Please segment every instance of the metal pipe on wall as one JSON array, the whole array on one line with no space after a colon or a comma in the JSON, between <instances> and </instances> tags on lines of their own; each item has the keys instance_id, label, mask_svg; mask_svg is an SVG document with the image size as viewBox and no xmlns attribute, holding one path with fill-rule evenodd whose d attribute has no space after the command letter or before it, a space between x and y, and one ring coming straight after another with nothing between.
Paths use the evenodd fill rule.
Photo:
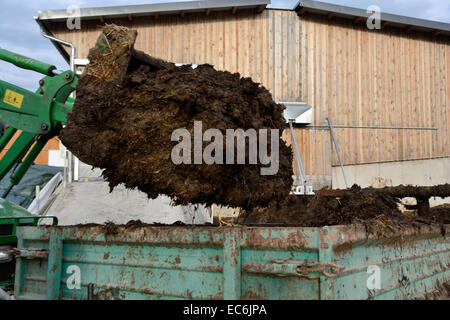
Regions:
<instances>
[{"instance_id":1,"label":"metal pipe on wall","mask_svg":"<svg viewBox=\"0 0 450 320\"><path fill-rule=\"evenodd\" d=\"M294 146L294 148L296 156L296 160L302 185L306 188L307 180L300 154L294 132L293 127L292 121L289 121L290 132L292 137L292 143Z\"/></svg>"},{"instance_id":2,"label":"metal pipe on wall","mask_svg":"<svg viewBox=\"0 0 450 320\"><path fill-rule=\"evenodd\" d=\"M342 171L346 186L347 190L349 187L349 186L345 172L344 166L342 161L340 151L335 137L332 123L330 118L328 117L325 118L329 125L329 130L330 128L331 135L333 142L334 143L338 158Z\"/></svg>"},{"instance_id":3,"label":"metal pipe on wall","mask_svg":"<svg viewBox=\"0 0 450 320\"><path fill-rule=\"evenodd\" d=\"M352 125L333 125L333 128L346 129L363 129L396 130L414 130L433 131L437 131L440 129L436 127L406 127L384 126L374 126ZM330 130L329 126L325 125L309 125L304 129L309 129Z\"/></svg>"},{"instance_id":4,"label":"metal pipe on wall","mask_svg":"<svg viewBox=\"0 0 450 320\"><path fill-rule=\"evenodd\" d=\"M67 46L71 48L70 61L70 70L74 72L75 72L75 66L74 62L76 57L76 50L75 46L71 43L54 37L46 33L43 26L41 24L41 27L40 32L43 37L48 39L54 42L57 42L63 45ZM67 162L67 164L65 162L64 173L64 185L66 185L66 183L70 183L72 182L73 168L72 170L73 162L73 156L71 152L67 150L66 156ZM74 97L74 93L73 93L69 96ZM67 169L66 168L67 165Z\"/></svg>"}]
</instances>

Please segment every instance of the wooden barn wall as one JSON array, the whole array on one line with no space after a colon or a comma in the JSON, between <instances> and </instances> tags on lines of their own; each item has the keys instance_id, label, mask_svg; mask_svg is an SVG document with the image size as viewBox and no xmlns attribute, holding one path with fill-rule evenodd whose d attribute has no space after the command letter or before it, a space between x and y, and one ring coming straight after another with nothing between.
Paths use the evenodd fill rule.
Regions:
<instances>
[{"instance_id":1,"label":"wooden barn wall","mask_svg":"<svg viewBox=\"0 0 450 320\"><path fill-rule=\"evenodd\" d=\"M357 26L351 21L314 15L298 16L294 11L266 10L260 14L239 10L235 16L230 13L192 14L150 17L104 21L132 27L138 30L137 48L157 57L179 63L210 63L220 70L226 70L250 77L270 90L277 101L305 101L314 107L314 124L308 128L297 128L296 133L307 175L331 176L331 166L339 163L332 147L329 130L320 127L326 124L325 118L327 114L337 126L438 128L435 130L344 128L335 128L336 134L344 163L348 165L353 164L446 157L450 157L448 111L450 88L450 54L449 37L441 36L434 37L417 31L408 31L388 27L382 30L368 31L363 23ZM56 36L74 43L78 50L78 57L87 58L88 49L94 45L101 25L100 21L83 21L80 31L69 31L63 23L50 25L50 29ZM289 141L289 135L286 129L283 136Z\"/></svg>"}]
</instances>

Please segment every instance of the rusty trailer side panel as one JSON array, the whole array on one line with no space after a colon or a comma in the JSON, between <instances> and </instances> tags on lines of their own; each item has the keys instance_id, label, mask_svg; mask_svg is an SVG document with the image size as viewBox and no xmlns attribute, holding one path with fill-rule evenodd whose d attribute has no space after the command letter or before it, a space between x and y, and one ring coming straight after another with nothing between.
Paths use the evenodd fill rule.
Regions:
<instances>
[{"instance_id":1,"label":"rusty trailer side panel","mask_svg":"<svg viewBox=\"0 0 450 320\"><path fill-rule=\"evenodd\" d=\"M413 298L431 290L439 284L450 280L450 254L449 225L443 228L432 226L409 227L380 235L369 234L363 225L350 225L319 228L269 227L239 227L227 228L205 227L168 227L146 226L131 228L119 227L116 234L106 236L101 226L47 227L23 227L18 230L18 252L27 251L26 257L18 258L16 268L15 295L17 299L272 299L404 299ZM34 259L32 252L38 253Z\"/></svg>"}]
</instances>

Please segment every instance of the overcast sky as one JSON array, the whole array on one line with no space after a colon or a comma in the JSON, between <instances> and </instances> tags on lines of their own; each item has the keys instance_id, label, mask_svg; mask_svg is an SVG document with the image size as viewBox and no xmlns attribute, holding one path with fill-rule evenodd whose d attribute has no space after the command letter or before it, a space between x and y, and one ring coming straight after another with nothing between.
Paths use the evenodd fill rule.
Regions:
<instances>
[{"instance_id":1,"label":"overcast sky","mask_svg":"<svg viewBox=\"0 0 450 320\"><path fill-rule=\"evenodd\" d=\"M39 27L33 18L39 10L64 9L72 5L82 7L92 7L121 5L144 4L162 2L174 2L182 0L161 0L157 1L145 0L20 0L1 0L0 21L0 47L46 62L54 64L60 69L68 69L67 65L53 45L39 34ZM365 9L371 5L377 5L385 12L450 23L450 0L322 0L326 2ZM22 70L0 61L0 80L7 81L34 91L37 87L37 82L42 76L36 73ZM271 8L293 8L299 0L272 0Z\"/></svg>"}]
</instances>

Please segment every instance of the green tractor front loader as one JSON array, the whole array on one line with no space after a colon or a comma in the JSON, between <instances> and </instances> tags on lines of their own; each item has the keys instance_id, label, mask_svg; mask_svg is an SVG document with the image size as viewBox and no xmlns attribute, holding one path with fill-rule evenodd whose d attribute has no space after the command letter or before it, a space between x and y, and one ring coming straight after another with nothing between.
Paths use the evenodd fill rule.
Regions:
<instances>
[{"instance_id":1,"label":"green tractor front loader","mask_svg":"<svg viewBox=\"0 0 450 320\"><path fill-rule=\"evenodd\" d=\"M10 172L9 181L9 186L0 198L0 286L12 283L15 265L14 248L17 242L16 233L16 227L26 225L37 225L42 218L52 218L54 226L58 222L56 217L42 216L34 216L23 208L10 202L5 199L15 185L19 183L36 158L50 139L58 135L67 118L67 113L72 111L74 100L71 96L77 85L78 77L73 71L58 72L55 66L26 57L0 48L0 59L13 64L18 67L40 73L45 76L39 81L39 87L35 93L4 81L0 80L0 120L9 127L0 139L0 152L4 151L9 142L18 134L16 138L0 160L0 181Z\"/></svg>"}]
</instances>

